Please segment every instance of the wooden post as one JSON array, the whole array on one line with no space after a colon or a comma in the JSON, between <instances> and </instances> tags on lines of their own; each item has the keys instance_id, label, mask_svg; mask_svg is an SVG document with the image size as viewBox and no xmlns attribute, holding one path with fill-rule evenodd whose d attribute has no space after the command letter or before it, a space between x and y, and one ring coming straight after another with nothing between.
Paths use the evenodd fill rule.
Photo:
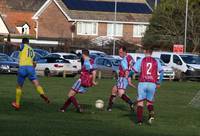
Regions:
<instances>
[{"instance_id":1,"label":"wooden post","mask_svg":"<svg viewBox=\"0 0 200 136\"><path fill-rule=\"evenodd\" d=\"M98 71L98 79L101 79L102 74L101 71Z\"/></svg>"}]
</instances>

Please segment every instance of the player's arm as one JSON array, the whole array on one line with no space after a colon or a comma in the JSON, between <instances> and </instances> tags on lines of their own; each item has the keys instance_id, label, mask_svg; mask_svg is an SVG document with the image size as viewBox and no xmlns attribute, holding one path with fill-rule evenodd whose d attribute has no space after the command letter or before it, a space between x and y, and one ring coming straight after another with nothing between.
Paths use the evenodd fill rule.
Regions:
<instances>
[{"instance_id":1,"label":"player's arm","mask_svg":"<svg viewBox=\"0 0 200 136\"><path fill-rule=\"evenodd\" d=\"M140 59L136 61L134 65L133 65L131 69L134 73L135 74L141 73L140 72L140 71L142 59Z\"/></svg>"},{"instance_id":2,"label":"player's arm","mask_svg":"<svg viewBox=\"0 0 200 136\"><path fill-rule=\"evenodd\" d=\"M125 71L125 78L127 78L128 80L129 72L128 64L127 60L122 60L121 64L122 66L123 71Z\"/></svg>"},{"instance_id":3,"label":"player's arm","mask_svg":"<svg viewBox=\"0 0 200 136\"><path fill-rule=\"evenodd\" d=\"M135 72L131 71L130 70L128 78L128 82L129 86L134 87L132 88L136 88L136 87L132 82L132 80L131 80L134 74L134 73Z\"/></svg>"},{"instance_id":4,"label":"player's arm","mask_svg":"<svg viewBox=\"0 0 200 136\"><path fill-rule=\"evenodd\" d=\"M20 48L20 44L13 43L9 42L5 42L9 45L14 46Z\"/></svg>"},{"instance_id":5,"label":"player's arm","mask_svg":"<svg viewBox=\"0 0 200 136\"><path fill-rule=\"evenodd\" d=\"M159 61L158 63L158 71L160 75L159 74L159 79L156 84L157 84L157 88L159 88L161 83L162 83L162 82L164 75L164 71Z\"/></svg>"},{"instance_id":6,"label":"player's arm","mask_svg":"<svg viewBox=\"0 0 200 136\"><path fill-rule=\"evenodd\" d=\"M96 70L93 70L92 73L92 81L93 85L97 85L96 78Z\"/></svg>"},{"instance_id":7,"label":"player's arm","mask_svg":"<svg viewBox=\"0 0 200 136\"><path fill-rule=\"evenodd\" d=\"M92 81L93 85L97 85L96 78L96 67L93 63L93 65L89 63L91 62L88 60L89 61L85 61L84 64L86 68L86 70L92 73Z\"/></svg>"}]
</instances>

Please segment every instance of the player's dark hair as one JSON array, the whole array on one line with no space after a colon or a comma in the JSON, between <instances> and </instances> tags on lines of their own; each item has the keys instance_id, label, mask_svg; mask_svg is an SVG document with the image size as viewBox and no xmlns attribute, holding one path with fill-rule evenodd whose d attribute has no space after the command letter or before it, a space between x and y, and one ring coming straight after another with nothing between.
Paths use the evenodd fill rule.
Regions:
<instances>
[{"instance_id":1,"label":"player's dark hair","mask_svg":"<svg viewBox=\"0 0 200 136\"><path fill-rule=\"evenodd\" d=\"M81 62L81 66L83 66L84 62L84 60L82 56L80 60Z\"/></svg>"},{"instance_id":2,"label":"player's dark hair","mask_svg":"<svg viewBox=\"0 0 200 136\"><path fill-rule=\"evenodd\" d=\"M119 49L122 49L125 53L127 50L125 46L124 46L120 46Z\"/></svg>"},{"instance_id":3,"label":"player's dark hair","mask_svg":"<svg viewBox=\"0 0 200 136\"><path fill-rule=\"evenodd\" d=\"M29 38L23 38L22 41L23 44L29 44Z\"/></svg>"},{"instance_id":4,"label":"player's dark hair","mask_svg":"<svg viewBox=\"0 0 200 136\"><path fill-rule=\"evenodd\" d=\"M83 54L87 56L89 56L89 50L85 49L83 49L82 51L82 55Z\"/></svg>"},{"instance_id":5,"label":"player's dark hair","mask_svg":"<svg viewBox=\"0 0 200 136\"><path fill-rule=\"evenodd\" d=\"M149 46L147 46L143 48L145 49L145 50L149 52L153 52L154 48Z\"/></svg>"}]
</instances>

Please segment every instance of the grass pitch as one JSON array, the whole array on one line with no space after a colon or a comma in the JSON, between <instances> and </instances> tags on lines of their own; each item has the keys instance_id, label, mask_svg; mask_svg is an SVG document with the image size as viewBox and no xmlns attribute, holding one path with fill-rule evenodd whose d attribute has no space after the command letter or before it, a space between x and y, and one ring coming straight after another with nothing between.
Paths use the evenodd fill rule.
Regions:
<instances>
[{"instance_id":1,"label":"grass pitch","mask_svg":"<svg viewBox=\"0 0 200 136\"><path fill-rule=\"evenodd\" d=\"M100 111L94 107L96 99L103 99L106 105L107 103L111 88L115 81L111 79L105 79L98 81L99 85L90 89L86 94L77 96L79 103L81 103L85 111L83 114L77 113L74 110L73 105L64 113L57 112L64 102L68 91L76 79L72 78L65 78L65 79L57 77L47 78L38 78L45 89L47 94L51 100L50 106L43 102L29 81L27 80L24 87L20 111L16 111L11 107L11 103L15 98L15 94L16 76L10 75L0 75L0 136L134 136L200 136L200 108L192 107L189 103L200 89L200 85L199 82L164 82L160 89L157 91L155 107L156 117L155 123L151 126L144 123L141 127L136 125L136 114L130 111L128 105L124 103L121 99L117 98L112 112L108 112L104 110ZM131 98L135 99L137 90L129 88L128 93ZM145 120L147 120L148 114L145 108Z\"/></svg>"}]
</instances>

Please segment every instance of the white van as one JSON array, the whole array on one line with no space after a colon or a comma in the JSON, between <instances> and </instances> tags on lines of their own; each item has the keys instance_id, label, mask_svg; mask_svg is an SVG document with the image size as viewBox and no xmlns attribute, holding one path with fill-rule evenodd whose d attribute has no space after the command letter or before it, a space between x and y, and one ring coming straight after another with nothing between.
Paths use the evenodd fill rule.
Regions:
<instances>
[{"instance_id":1,"label":"white van","mask_svg":"<svg viewBox=\"0 0 200 136\"><path fill-rule=\"evenodd\" d=\"M152 56L155 57L160 58L164 63L173 68L177 70L181 71L182 75L181 76L185 78L200 78L200 56L192 54L187 53L183 54L179 54L171 52L153 52Z\"/></svg>"}]
</instances>

